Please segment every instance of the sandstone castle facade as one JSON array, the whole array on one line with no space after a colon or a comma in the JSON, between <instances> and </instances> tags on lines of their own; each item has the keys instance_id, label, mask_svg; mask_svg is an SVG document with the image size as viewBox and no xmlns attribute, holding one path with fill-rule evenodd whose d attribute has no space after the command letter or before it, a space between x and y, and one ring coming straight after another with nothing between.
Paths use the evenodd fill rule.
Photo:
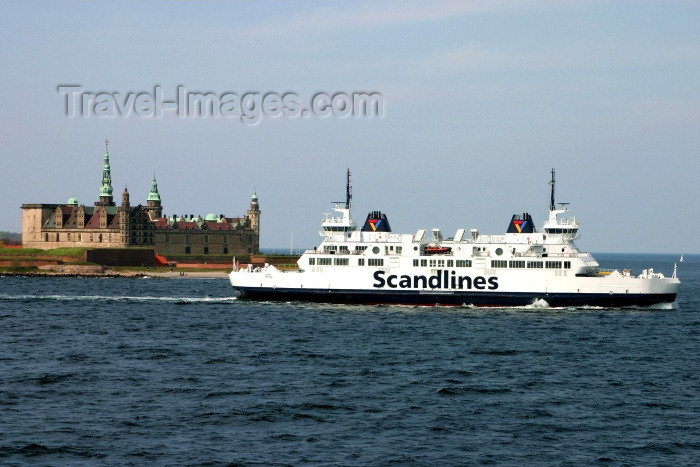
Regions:
<instances>
[{"instance_id":1,"label":"sandstone castle facade","mask_svg":"<svg viewBox=\"0 0 700 467\"><path fill-rule=\"evenodd\" d=\"M256 191L252 196L250 208L244 217L228 217L211 213L204 217L191 215L164 217L158 186L155 176L145 205L132 206L128 189L124 189L120 206L113 201L110 160L107 140L102 175L102 183L98 201L92 206L79 205L75 198L70 198L66 204L22 204L22 243L24 247L47 249L62 247L85 247L104 248L151 247L159 254L166 256L201 255L249 255L259 252L260 211Z\"/></svg>"}]
</instances>

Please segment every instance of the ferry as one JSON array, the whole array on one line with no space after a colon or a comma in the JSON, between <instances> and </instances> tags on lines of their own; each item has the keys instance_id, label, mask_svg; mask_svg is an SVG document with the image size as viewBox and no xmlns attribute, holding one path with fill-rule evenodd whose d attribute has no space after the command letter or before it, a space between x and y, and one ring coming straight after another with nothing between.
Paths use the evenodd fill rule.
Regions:
<instances>
[{"instance_id":1,"label":"ferry","mask_svg":"<svg viewBox=\"0 0 700 467\"><path fill-rule=\"evenodd\" d=\"M378 210L370 212L361 228L354 222L351 212L350 170L347 171L346 201L334 204L335 215L326 214L321 225L321 244L301 254L297 270L282 270L273 265L234 267L228 278L240 299L279 301L301 301L344 304L503 307L523 306L578 307L643 307L674 302L680 287L676 266L670 278L649 268L634 276L631 270L603 270L590 253L579 250L574 241L579 238L579 221L569 216L568 203L555 204L555 172L552 168L549 216L540 229L536 228L530 213L513 214L505 234L484 234L475 229L458 228L453 237L445 238L436 227L428 236L425 228L406 234L392 232L387 216Z\"/></svg>"}]
</instances>

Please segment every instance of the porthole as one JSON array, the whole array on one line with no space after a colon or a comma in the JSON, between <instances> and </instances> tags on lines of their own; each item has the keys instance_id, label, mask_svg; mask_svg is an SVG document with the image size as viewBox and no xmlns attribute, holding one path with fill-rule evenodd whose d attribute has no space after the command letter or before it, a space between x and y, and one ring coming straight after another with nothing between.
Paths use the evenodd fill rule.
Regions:
<instances>
[{"instance_id":1,"label":"porthole","mask_svg":"<svg viewBox=\"0 0 700 467\"><path fill-rule=\"evenodd\" d=\"M380 248L378 246L374 246L376 247L373 247L372 251L374 254L378 254L380 252Z\"/></svg>"},{"instance_id":2,"label":"porthole","mask_svg":"<svg viewBox=\"0 0 700 467\"><path fill-rule=\"evenodd\" d=\"M498 256L501 256L503 253L503 249L501 248L497 248L495 251Z\"/></svg>"}]
</instances>

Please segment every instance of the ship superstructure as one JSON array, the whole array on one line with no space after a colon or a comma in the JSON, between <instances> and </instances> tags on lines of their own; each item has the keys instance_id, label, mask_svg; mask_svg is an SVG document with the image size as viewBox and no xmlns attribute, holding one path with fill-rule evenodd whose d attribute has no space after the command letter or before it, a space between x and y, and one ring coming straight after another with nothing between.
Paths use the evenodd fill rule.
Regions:
<instances>
[{"instance_id":1,"label":"ship superstructure","mask_svg":"<svg viewBox=\"0 0 700 467\"><path fill-rule=\"evenodd\" d=\"M352 218L350 174L347 170L346 201L334 204L334 215L327 214L321 224L321 242L319 246L302 254L298 261L299 270L283 271L272 265L256 268L252 266L230 272L230 281L240 297L250 299L361 304L395 304L472 306L521 306L543 301L552 306L643 306L674 302L680 286L675 273L669 278L648 268L635 276L630 270L602 271L591 254L579 250L575 243L579 236L579 221L570 216L567 203L556 205L554 200L555 172L551 171L551 198L548 218L540 229L535 228L531 214L513 215L505 234L487 235L475 230L458 229L453 237L445 238L439 229L419 230L411 234L392 233L387 216L379 211L371 211L360 229Z\"/></svg>"}]
</instances>

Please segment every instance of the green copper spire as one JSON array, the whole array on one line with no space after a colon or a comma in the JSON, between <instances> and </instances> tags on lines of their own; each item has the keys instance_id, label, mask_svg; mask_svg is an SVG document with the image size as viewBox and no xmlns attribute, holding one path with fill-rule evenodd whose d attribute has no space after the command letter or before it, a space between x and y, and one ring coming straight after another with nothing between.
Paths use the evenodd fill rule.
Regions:
<instances>
[{"instance_id":1,"label":"green copper spire","mask_svg":"<svg viewBox=\"0 0 700 467\"><path fill-rule=\"evenodd\" d=\"M111 170L109 161L108 142L108 138L105 140L106 150L104 157L102 184L100 191L100 197L107 197L111 198L113 190L111 182Z\"/></svg>"},{"instance_id":2,"label":"green copper spire","mask_svg":"<svg viewBox=\"0 0 700 467\"><path fill-rule=\"evenodd\" d=\"M162 201L158 192L158 188L156 178L154 172L154 177L152 183L150 192L147 199L149 201Z\"/></svg>"},{"instance_id":3,"label":"green copper spire","mask_svg":"<svg viewBox=\"0 0 700 467\"><path fill-rule=\"evenodd\" d=\"M251 201L256 201L257 203L258 198L257 193L255 188L252 196Z\"/></svg>"}]
</instances>

